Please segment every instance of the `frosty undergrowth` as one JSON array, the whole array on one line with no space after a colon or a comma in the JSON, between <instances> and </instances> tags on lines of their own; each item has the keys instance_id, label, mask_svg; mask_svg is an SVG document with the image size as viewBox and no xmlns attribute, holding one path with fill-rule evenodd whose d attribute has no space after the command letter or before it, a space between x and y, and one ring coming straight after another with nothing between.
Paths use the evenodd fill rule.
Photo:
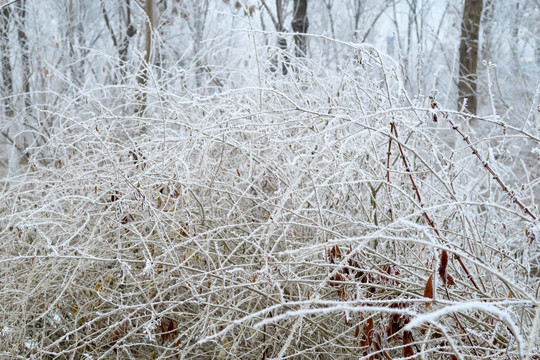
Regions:
<instances>
[{"instance_id":1,"label":"frosty undergrowth","mask_svg":"<svg viewBox=\"0 0 540 360\"><path fill-rule=\"evenodd\" d=\"M338 73L305 71L299 63L287 77L267 71L251 73L260 85L230 86L208 95L149 88L150 105L142 117L132 115L135 90L100 88L84 90L65 96L46 110L51 132L31 150L28 165L2 180L0 268L2 319L0 350L3 356L55 358L275 358L397 358L403 356L438 358L442 353L458 359L523 357L531 359L540 355L537 338L539 277L538 226L500 187L449 122L456 123L513 194L538 217L535 182L508 171L504 164L504 143L476 137L465 115L440 108L434 113L428 96L411 98L404 89L398 66L367 45L349 49L356 59ZM528 129L512 128L480 117L476 122L531 150L540 140Z\"/></svg>"}]
</instances>

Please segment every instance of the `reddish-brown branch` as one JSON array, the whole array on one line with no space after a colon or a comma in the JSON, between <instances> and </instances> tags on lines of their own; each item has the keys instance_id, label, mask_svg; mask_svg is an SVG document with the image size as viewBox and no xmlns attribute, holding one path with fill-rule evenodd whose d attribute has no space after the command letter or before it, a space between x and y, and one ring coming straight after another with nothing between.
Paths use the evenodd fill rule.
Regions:
<instances>
[{"instance_id":1,"label":"reddish-brown branch","mask_svg":"<svg viewBox=\"0 0 540 360\"><path fill-rule=\"evenodd\" d=\"M463 139L471 150L473 154L477 157L482 164L485 169L491 174L493 178L499 185L503 190L509 197L513 203L517 205L529 216L536 222L537 218L515 195L515 192L510 190L503 182L499 176L495 172L486 160L483 159L479 152L474 146L467 135L459 129L459 126L450 118L446 112L441 112L445 118L450 124L452 129L456 131ZM435 103L435 108L439 108L438 107Z\"/></svg>"},{"instance_id":2,"label":"reddish-brown branch","mask_svg":"<svg viewBox=\"0 0 540 360\"><path fill-rule=\"evenodd\" d=\"M390 170L391 152L392 139L393 138L389 137L388 149L387 154L387 182L390 183ZM394 126L395 128L395 125L392 121L391 126L391 131L392 133Z\"/></svg>"},{"instance_id":3,"label":"reddish-brown branch","mask_svg":"<svg viewBox=\"0 0 540 360\"><path fill-rule=\"evenodd\" d=\"M397 143L400 154L405 167L405 171L407 172L412 185L415 192L420 205L423 209L422 199L418 187L417 187L408 164L403 148L399 140ZM425 210L423 212L424 216L437 235L441 238L441 236L437 228ZM391 125L391 131L397 139L398 137L397 128L393 122Z\"/></svg>"},{"instance_id":4,"label":"reddish-brown branch","mask_svg":"<svg viewBox=\"0 0 540 360\"><path fill-rule=\"evenodd\" d=\"M401 142L397 141L399 151L405 167L406 172L407 172L412 185L415 192L421 208L423 209L423 215L436 234L441 238L442 237L438 229L433 221L426 212L423 208L424 207L420 193L408 164ZM468 278L476 289L480 291L480 289L477 285L472 276L463 262L457 255L456 257L461 267L467 275ZM397 140L398 136L397 128L394 123L391 123L391 131ZM446 250L442 250L441 257L448 256ZM443 276L443 283L446 285L447 278Z\"/></svg>"}]
</instances>

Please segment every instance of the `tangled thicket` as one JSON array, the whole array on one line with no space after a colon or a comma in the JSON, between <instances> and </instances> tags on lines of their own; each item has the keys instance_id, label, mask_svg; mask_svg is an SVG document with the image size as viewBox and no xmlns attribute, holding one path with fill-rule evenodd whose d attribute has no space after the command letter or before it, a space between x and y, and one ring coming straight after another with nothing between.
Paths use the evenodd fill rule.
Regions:
<instances>
[{"instance_id":1,"label":"tangled thicket","mask_svg":"<svg viewBox=\"0 0 540 360\"><path fill-rule=\"evenodd\" d=\"M287 76L266 71L263 58L253 76L256 86L235 86L232 73L230 84L210 95L182 94L148 86L150 104L143 116L133 116L136 87L80 89L38 108L50 132L30 150L26 168L1 180L0 302L1 306L0 352L4 358L106 359L111 358L253 359L258 358L391 359L403 357L469 359L538 358L539 354L539 226L537 221L538 169L529 167L540 141L531 124L517 128L494 117L474 118L444 109L436 97L408 97L397 65L368 46L351 44L351 62L336 75L298 62ZM519 171L507 149L518 144L526 159Z\"/></svg>"}]
</instances>

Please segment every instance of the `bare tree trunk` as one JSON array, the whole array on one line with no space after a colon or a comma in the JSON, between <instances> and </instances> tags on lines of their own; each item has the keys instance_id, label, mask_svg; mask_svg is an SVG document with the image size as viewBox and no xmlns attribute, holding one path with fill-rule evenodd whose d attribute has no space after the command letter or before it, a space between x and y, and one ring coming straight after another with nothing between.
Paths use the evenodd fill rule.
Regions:
<instances>
[{"instance_id":1,"label":"bare tree trunk","mask_svg":"<svg viewBox=\"0 0 540 360\"><path fill-rule=\"evenodd\" d=\"M492 55L491 50L493 37L492 32L494 21L493 17L494 13L494 8L495 4L494 0L486 0L483 8L482 23L482 32L483 36L482 45L481 49L482 59L488 61L492 60Z\"/></svg>"},{"instance_id":2,"label":"bare tree trunk","mask_svg":"<svg viewBox=\"0 0 540 360\"><path fill-rule=\"evenodd\" d=\"M69 0L67 6L67 13L69 21L69 24L65 35L67 40L69 53L67 54L66 59L70 62L69 67L72 81L75 85L80 86L84 75L84 69L85 57L81 51L83 39L82 35L84 31L82 21L77 17L83 13L80 1Z\"/></svg>"},{"instance_id":3,"label":"bare tree trunk","mask_svg":"<svg viewBox=\"0 0 540 360\"><path fill-rule=\"evenodd\" d=\"M152 35L154 27L154 0L145 0L145 5L144 9L147 17L146 25L145 44L145 52L139 72L136 79L139 87L139 91L137 95L137 105L136 114L142 114L146 110L147 94L146 86L148 81L149 64L152 47Z\"/></svg>"},{"instance_id":4,"label":"bare tree trunk","mask_svg":"<svg viewBox=\"0 0 540 360\"><path fill-rule=\"evenodd\" d=\"M353 3L354 24L353 37L353 39L358 40L359 38L358 30L359 30L360 19L363 12L363 9L364 5L363 0L355 0Z\"/></svg>"},{"instance_id":5,"label":"bare tree trunk","mask_svg":"<svg viewBox=\"0 0 540 360\"><path fill-rule=\"evenodd\" d=\"M295 33L294 38L296 48L295 51L296 57L300 58L305 56L307 52L307 43L305 33L307 32L309 25L307 14L307 0L294 0L294 10L293 15L292 28Z\"/></svg>"},{"instance_id":6,"label":"bare tree trunk","mask_svg":"<svg viewBox=\"0 0 540 360\"><path fill-rule=\"evenodd\" d=\"M287 41L285 37L279 35L277 40L279 49L282 51L283 56L282 70L282 74L285 75L288 73L288 68L289 62L286 54L287 46ZM283 4L282 0L276 0L277 22L276 30L281 33L286 31L283 24Z\"/></svg>"},{"instance_id":7,"label":"bare tree trunk","mask_svg":"<svg viewBox=\"0 0 540 360\"><path fill-rule=\"evenodd\" d=\"M274 16L270 9L265 0L261 0L263 6L267 11L272 21L277 32L282 33L286 31L284 27L283 20L283 0L276 0L276 16ZM283 59L282 66L282 74L285 75L288 73L289 60L286 54L287 46L287 41L285 37L278 33L277 38L277 45L280 50L282 54ZM276 54L271 61L272 65L269 69L273 72L277 71L279 60L278 54Z\"/></svg>"},{"instance_id":8,"label":"bare tree trunk","mask_svg":"<svg viewBox=\"0 0 540 360\"><path fill-rule=\"evenodd\" d=\"M540 38L536 38L535 45L536 43L535 53L536 63L540 68Z\"/></svg>"},{"instance_id":9,"label":"bare tree trunk","mask_svg":"<svg viewBox=\"0 0 540 360\"><path fill-rule=\"evenodd\" d=\"M5 6L0 15L0 55L2 79L3 86L0 87L0 94L4 97L5 115L9 118L13 116L13 109L11 103L12 101L10 97L13 93L12 74L12 70L9 55L9 26L11 11L10 6Z\"/></svg>"},{"instance_id":10,"label":"bare tree trunk","mask_svg":"<svg viewBox=\"0 0 540 360\"><path fill-rule=\"evenodd\" d=\"M18 33L18 39L21 50L21 61L23 70L22 85L25 109L31 107L30 94L30 77L31 73L29 64L29 60L28 56L29 52L28 38L27 38L25 26L26 22L26 0L21 0L19 4L19 10L18 14L19 20L17 35Z\"/></svg>"},{"instance_id":11,"label":"bare tree trunk","mask_svg":"<svg viewBox=\"0 0 540 360\"><path fill-rule=\"evenodd\" d=\"M129 45L129 39L136 34L136 29L131 22L131 11L130 0L125 0L124 4L120 8L120 14L125 23L125 29L121 29L118 33L119 37L115 32L109 18L108 12L106 8L103 0L101 0L100 3L103 16L106 26L110 33L113 44L119 55L119 61L120 79L115 80L120 83L125 83L126 79L126 70L127 56Z\"/></svg>"},{"instance_id":12,"label":"bare tree trunk","mask_svg":"<svg viewBox=\"0 0 540 360\"><path fill-rule=\"evenodd\" d=\"M128 50L129 46L129 39L136 34L136 29L131 21L131 7L130 0L125 0L125 22L126 32L122 35L120 43L118 49L120 60L120 66L122 78L120 82L124 82L125 80L126 67Z\"/></svg>"},{"instance_id":13,"label":"bare tree trunk","mask_svg":"<svg viewBox=\"0 0 540 360\"><path fill-rule=\"evenodd\" d=\"M479 31L483 5L483 0L465 0L461 29L461 39L459 53L458 111L463 107L465 101L467 101L467 110L473 114L477 114L477 99L476 95L477 89L477 69L479 42Z\"/></svg>"},{"instance_id":14,"label":"bare tree trunk","mask_svg":"<svg viewBox=\"0 0 540 360\"><path fill-rule=\"evenodd\" d=\"M327 11L330 28L331 36L332 34L332 39L336 39L335 29L335 25L333 16L332 12L333 4L333 0L323 0L324 3ZM331 43L332 49L334 53L334 61L328 61L329 64L332 63L338 64L338 53L335 40L329 43ZM324 53L326 54L327 58L330 56L328 55L330 51L329 46L325 46Z\"/></svg>"},{"instance_id":15,"label":"bare tree trunk","mask_svg":"<svg viewBox=\"0 0 540 360\"><path fill-rule=\"evenodd\" d=\"M201 88L203 79L205 61L203 61L201 57L203 56L202 48L207 14L208 14L209 4L208 0L200 1L194 2L192 6L193 20L193 25L192 27L194 44L193 51L195 62L195 77L197 89Z\"/></svg>"},{"instance_id":16,"label":"bare tree trunk","mask_svg":"<svg viewBox=\"0 0 540 360\"><path fill-rule=\"evenodd\" d=\"M407 25L407 45L405 54L403 60L405 70L406 78L406 82L408 86L410 84L410 80L409 75L411 72L410 66L410 62L412 42L412 29L415 22L416 16L416 0L413 0L409 2L408 24Z\"/></svg>"}]
</instances>

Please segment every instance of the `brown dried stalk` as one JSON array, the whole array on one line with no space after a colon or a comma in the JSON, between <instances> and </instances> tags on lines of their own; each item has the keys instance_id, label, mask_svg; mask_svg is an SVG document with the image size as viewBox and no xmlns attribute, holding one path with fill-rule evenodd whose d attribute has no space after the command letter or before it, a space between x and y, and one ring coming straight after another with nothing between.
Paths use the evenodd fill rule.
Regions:
<instances>
[{"instance_id":1,"label":"brown dried stalk","mask_svg":"<svg viewBox=\"0 0 540 360\"><path fill-rule=\"evenodd\" d=\"M443 282L448 300L450 297L448 290L448 284L453 284L453 279L446 271L448 260L448 256L447 251L443 249L441 253L440 265L438 270ZM408 164L401 142L396 141L406 171L409 175L410 180L417 197L419 204L422 209L424 208L420 193ZM464 332L476 356L477 354L474 345L467 331L460 321L456 313L453 313L454 318L460 327ZM467 275L474 287L479 291L480 290L467 268L460 258L456 255L460 265ZM423 214L427 221L439 238L442 238L441 234L433 221L429 216L425 210L423 210ZM398 137L397 127L393 121L391 124L391 130L397 141Z\"/></svg>"},{"instance_id":2,"label":"brown dried stalk","mask_svg":"<svg viewBox=\"0 0 540 360\"><path fill-rule=\"evenodd\" d=\"M401 143L397 141L398 146L406 171L409 175L410 180L420 205L423 209L422 199L418 188L415 183L414 178L410 169L404 152ZM457 254L456 258L460 264L460 265L475 288L480 291L480 290L464 263L461 260ZM437 235L442 238L441 234L433 221L429 216L425 210L423 210L423 214L429 224ZM398 137L397 129L394 123L391 123L391 134L392 132L397 140ZM443 283L446 285L447 278L443 276ZM442 258L446 252L444 249L440 257ZM441 260L441 264L443 263Z\"/></svg>"},{"instance_id":3,"label":"brown dried stalk","mask_svg":"<svg viewBox=\"0 0 540 360\"><path fill-rule=\"evenodd\" d=\"M499 185L505 193L509 196L510 200L520 207L523 211L535 221L538 219L515 195L515 192L510 190L503 182L486 160L484 160L479 152L474 146L467 135L459 129L459 125L449 117L448 113L441 111L441 113L451 126L451 128L457 132L467 144L470 149L471 149L473 154L477 157L482 164L485 169L491 174L493 178ZM433 101L434 109L439 109L437 103Z\"/></svg>"}]
</instances>

